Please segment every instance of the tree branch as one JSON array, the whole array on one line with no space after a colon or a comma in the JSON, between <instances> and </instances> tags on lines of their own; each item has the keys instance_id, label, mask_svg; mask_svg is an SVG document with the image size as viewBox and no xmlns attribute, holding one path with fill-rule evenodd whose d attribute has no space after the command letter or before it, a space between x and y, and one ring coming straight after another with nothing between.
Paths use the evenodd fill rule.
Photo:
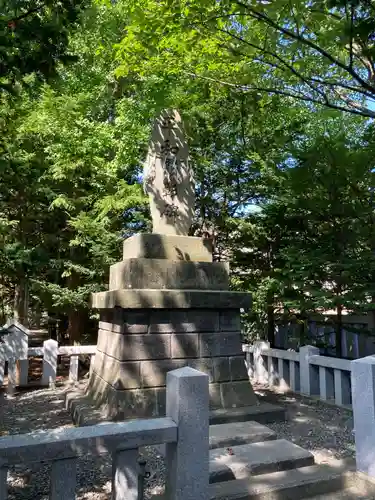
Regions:
<instances>
[{"instance_id":1,"label":"tree branch","mask_svg":"<svg viewBox=\"0 0 375 500\"><path fill-rule=\"evenodd\" d=\"M238 40L247 45L260 51L265 54L269 55L277 60L282 64L298 78L311 88L315 92L317 92L325 101L327 98L323 92L318 89L310 82L290 64L287 62L277 54L270 51L266 49L262 48L251 42L247 41L231 32L223 29L218 30ZM281 67L270 62L264 61L267 64L272 64L276 67L282 69Z\"/></svg>"},{"instance_id":2,"label":"tree branch","mask_svg":"<svg viewBox=\"0 0 375 500\"><path fill-rule=\"evenodd\" d=\"M349 73L352 77L371 93L375 93L375 88L360 77L353 68L352 68L338 59L321 47L312 41L307 39L301 35L299 35L280 25L265 14L257 11L249 5L245 4L240 0L234 0L237 5L249 12L251 17L272 27L277 31L292 39L300 42L304 45L309 47L318 52L332 63Z\"/></svg>"},{"instance_id":3,"label":"tree branch","mask_svg":"<svg viewBox=\"0 0 375 500\"><path fill-rule=\"evenodd\" d=\"M311 81L313 81L322 85L334 88L334 87L338 87L353 91L354 92L358 93L370 99L375 99L374 95L359 87L356 87L342 83L338 82L333 82L326 80L319 79L314 77L315 78L311 78Z\"/></svg>"},{"instance_id":4,"label":"tree branch","mask_svg":"<svg viewBox=\"0 0 375 500\"><path fill-rule=\"evenodd\" d=\"M350 55L350 65L349 63L350 68L353 68L353 38L354 34L353 32L354 16L354 7L353 3L351 3L350 20L350 46L349 50L350 52L349 57Z\"/></svg>"},{"instance_id":5,"label":"tree branch","mask_svg":"<svg viewBox=\"0 0 375 500\"><path fill-rule=\"evenodd\" d=\"M280 56L264 48L258 46L226 30L219 29L221 31L251 47L260 51L261 53L269 55L277 60L288 69L299 79L311 88L315 92L321 96L326 103L328 98L324 92L313 85L312 82L333 88L336 86L347 89L365 96L366 98L374 99L374 94L368 92L360 87L356 87L338 82L331 82L316 78L307 78L296 70L293 66L287 62ZM285 68L273 62L262 59L257 59L261 62L275 68L285 71ZM233 53L246 58L250 56L236 49L226 47L225 44L221 46L225 48Z\"/></svg>"},{"instance_id":6,"label":"tree branch","mask_svg":"<svg viewBox=\"0 0 375 500\"><path fill-rule=\"evenodd\" d=\"M308 96L278 89L255 86L241 85L209 77L186 71L185 74L192 77L197 78L227 86L243 92L248 92L255 91L278 95L281 95L327 107L337 110L371 118L375 118L375 111L371 111L370 109L362 107L356 103L344 100L346 101L349 107L345 107L331 102L332 101L322 102L315 98Z\"/></svg>"},{"instance_id":7,"label":"tree branch","mask_svg":"<svg viewBox=\"0 0 375 500\"><path fill-rule=\"evenodd\" d=\"M43 4L33 8L18 16L10 19L7 21L6 22L7 24L11 23L15 23L29 16L38 12L45 7L46 7L46 4L44 2Z\"/></svg>"}]
</instances>

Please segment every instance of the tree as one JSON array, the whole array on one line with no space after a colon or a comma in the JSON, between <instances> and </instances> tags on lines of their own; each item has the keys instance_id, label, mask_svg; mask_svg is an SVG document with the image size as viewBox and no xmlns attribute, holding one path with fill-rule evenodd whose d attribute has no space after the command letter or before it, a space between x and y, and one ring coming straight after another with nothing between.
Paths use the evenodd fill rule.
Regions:
<instances>
[{"instance_id":1,"label":"tree","mask_svg":"<svg viewBox=\"0 0 375 500\"><path fill-rule=\"evenodd\" d=\"M93 8L86 12L83 22L83 30L71 36L69 48L78 55L78 62L58 70L62 78L43 86L31 81L28 91L20 91L18 95L4 94L1 109L3 138L0 159L0 218L3 230L0 257L1 274L9 295L16 295L15 309L24 320L28 306L21 301L25 296L35 305L40 304L42 309L68 315L68 332L72 342L78 342L84 331L90 293L105 288L108 281L108 267L120 257L122 235L144 224L144 199L137 181L140 153L145 146L148 128L148 122L140 105L133 101L133 95L126 95L126 86L120 94L111 72L112 45L119 33L112 29L118 25L119 12ZM99 38L102 51L97 51Z\"/></svg>"},{"instance_id":2,"label":"tree","mask_svg":"<svg viewBox=\"0 0 375 500\"><path fill-rule=\"evenodd\" d=\"M344 309L354 312L370 310L369 300L374 294L373 278L375 267L375 257L372 233L372 226L365 223L366 219L374 217L371 188L373 184L373 157L371 148L365 147L363 142L342 135L333 137L326 136L317 139L313 145L296 153L297 165L288 171L290 192L288 202L285 207L285 217L294 231L289 231L287 245L280 251L284 261L283 271L285 288L299 290L298 299L298 309L308 312L330 310L334 309L337 313L335 323L337 356L341 356L342 314ZM296 302L289 301L289 307L296 307Z\"/></svg>"},{"instance_id":3,"label":"tree","mask_svg":"<svg viewBox=\"0 0 375 500\"><path fill-rule=\"evenodd\" d=\"M320 105L369 117L375 116L371 103L375 96L375 65L374 60L375 6L372 0L326 0L302 1L278 0L270 2L260 0L190 1L182 2L145 0L138 2L124 1L130 21L118 51L120 61L119 74L136 73L141 76L150 71L176 78L199 78L229 87L241 93L254 92L283 95L315 105Z\"/></svg>"},{"instance_id":4,"label":"tree","mask_svg":"<svg viewBox=\"0 0 375 500\"><path fill-rule=\"evenodd\" d=\"M58 64L70 62L76 58L69 50L69 34L78 23L81 12L89 3L85 0L78 0L73 2L69 0L3 0L1 7L0 52L0 85L2 89L13 90L16 83L24 83L27 76L34 75L43 80L56 76Z\"/></svg>"}]
</instances>

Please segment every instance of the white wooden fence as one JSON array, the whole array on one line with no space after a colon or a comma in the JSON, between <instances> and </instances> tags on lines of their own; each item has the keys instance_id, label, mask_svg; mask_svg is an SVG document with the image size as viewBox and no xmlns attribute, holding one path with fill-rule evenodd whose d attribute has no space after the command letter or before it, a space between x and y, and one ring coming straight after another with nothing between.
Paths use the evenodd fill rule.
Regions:
<instances>
[{"instance_id":1,"label":"white wooden fence","mask_svg":"<svg viewBox=\"0 0 375 500\"><path fill-rule=\"evenodd\" d=\"M139 500L138 467L138 449L142 447L166 443L166 497L175 500L209 500L209 381L208 376L189 367L167 373L166 418L144 419L125 422L107 423L79 428L62 428L34 433L4 437L0 438L0 500L7 500L7 478L8 468L19 464L52 462L52 469L50 479L50 500L72 500L76 498L76 462L81 456L111 453L113 462L112 471L112 500Z\"/></svg>"},{"instance_id":2,"label":"white wooden fence","mask_svg":"<svg viewBox=\"0 0 375 500\"><path fill-rule=\"evenodd\" d=\"M59 355L69 356L70 360L69 371L69 382L76 382L78 379L79 355L91 355L91 366L96 352L96 346L59 346L55 340L50 339L43 342L43 347L27 348L27 355L21 356L25 359L19 359L14 350L8 353L0 351L0 387L3 383L4 377L5 363L8 362L8 392L12 393L17 384L24 387L28 385L29 357L35 356L39 356L43 357L42 378L31 385L52 386L55 384L57 374L58 358ZM16 380L17 376L17 363L18 365L18 381Z\"/></svg>"},{"instance_id":3,"label":"white wooden fence","mask_svg":"<svg viewBox=\"0 0 375 500\"><path fill-rule=\"evenodd\" d=\"M351 405L351 361L332 357L320 356L318 348L310 346L301 347L299 352L271 349L268 342L258 341L251 345L244 345L243 349L246 354L246 363L250 379L262 384L277 387L283 390L289 390L309 396L315 396L326 401L331 401L340 406Z\"/></svg>"}]
</instances>

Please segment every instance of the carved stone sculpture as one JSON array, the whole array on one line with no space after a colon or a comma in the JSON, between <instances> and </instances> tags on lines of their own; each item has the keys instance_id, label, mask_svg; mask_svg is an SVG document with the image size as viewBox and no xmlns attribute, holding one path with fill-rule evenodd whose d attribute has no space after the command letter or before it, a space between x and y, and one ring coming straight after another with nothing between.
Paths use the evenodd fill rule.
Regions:
<instances>
[{"instance_id":1,"label":"carved stone sculpture","mask_svg":"<svg viewBox=\"0 0 375 500\"><path fill-rule=\"evenodd\" d=\"M164 110L155 122L152 134L148 153L144 167L144 189L149 196L151 213L153 224L153 233L168 235L187 235L191 225L194 213L195 192L192 172L189 165L188 148L180 115L176 110Z\"/></svg>"}]
</instances>

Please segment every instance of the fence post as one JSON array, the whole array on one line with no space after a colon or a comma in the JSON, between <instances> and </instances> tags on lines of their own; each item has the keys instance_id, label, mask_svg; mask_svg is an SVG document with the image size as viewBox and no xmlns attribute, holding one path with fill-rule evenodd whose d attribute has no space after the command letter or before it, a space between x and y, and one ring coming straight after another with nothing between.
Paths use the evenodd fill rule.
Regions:
<instances>
[{"instance_id":1,"label":"fence post","mask_svg":"<svg viewBox=\"0 0 375 500\"><path fill-rule=\"evenodd\" d=\"M367 474L372 477L375 477L375 377L375 356L369 356L351 362L352 396L352 404L354 424L357 470Z\"/></svg>"},{"instance_id":2,"label":"fence post","mask_svg":"<svg viewBox=\"0 0 375 500\"><path fill-rule=\"evenodd\" d=\"M51 471L51 487L50 500L75 500L76 478L77 458L67 458L53 461Z\"/></svg>"},{"instance_id":3,"label":"fence post","mask_svg":"<svg viewBox=\"0 0 375 500\"><path fill-rule=\"evenodd\" d=\"M3 385L4 381L5 363L5 357L0 351L0 386Z\"/></svg>"},{"instance_id":4,"label":"fence post","mask_svg":"<svg viewBox=\"0 0 375 500\"><path fill-rule=\"evenodd\" d=\"M28 359L22 359L18 361L19 373L19 380L18 382L20 386L27 386L28 382L28 373L29 363Z\"/></svg>"},{"instance_id":5,"label":"fence post","mask_svg":"<svg viewBox=\"0 0 375 500\"><path fill-rule=\"evenodd\" d=\"M8 474L8 468L4 467L0 467L0 500L7 500L8 496L7 478Z\"/></svg>"},{"instance_id":6,"label":"fence post","mask_svg":"<svg viewBox=\"0 0 375 500\"><path fill-rule=\"evenodd\" d=\"M166 497L175 500L209 500L209 376L189 367L185 367L167 373L166 415L174 420L178 426L178 442L167 444L166 449Z\"/></svg>"},{"instance_id":7,"label":"fence post","mask_svg":"<svg viewBox=\"0 0 375 500\"><path fill-rule=\"evenodd\" d=\"M290 387L292 392L300 392L300 366L298 361L292 361L291 359L289 367L290 379Z\"/></svg>"},{"instance_id":8,"label":"fence post","mask_svg":"<svg viewBox=\"0 0 375 500\"><path fill-rule=\"evenodd\" d=\"M10 397L14 394L16 385L16 360L13 358L9 358L8 361L8 381L7 392Z\"/></svg>"},{"instance_id":9,"label":"fence post","mask_svg":"<svg viewBox=\"0 0 375 500\"><path fill-rule=\"evenodd\" d=\"M254 374L253 364L251 359L253 354L250 350L250 347L252 347L248 344L243 344L243 352L245 352L245 364L247 371L249 379L253 378Z\"/></svg>"},{"instance_id":10,"label":"fence post","mask_svg":"<svg viewBox=\"0 0 375 500\"><path fill-rule=\"evenodd\" d=\"M335 400L335 404L339 406L348 405L350 404L350 380L351 376L348 372L338 369L334 369L334 382Z\"/></svg>"},{"instance_id":11,"label":"fence post","mask_svg":"<svg viewBox=\"0 0 375 500\"><path fill-rule=\"evenodd\" d=\"M112 472L112 500L138 500L139 496L138 485L139 480L138 475L139 471L138 456L138 449L131 449L129 450L118 450L113 453Z\"/></svg>"},{"instance_id":12,"label":"fence post","mask_svg":"<svg viewBox=\"0 0 375 500\"><path fill-rule=\"evenodd\" d=\"M263 351L270 348L269 342L263 341L255 341L254 344L253 356L254 362L254 368L255 380L259 383L268 383L269 376L267 368L265 366L264 360L262 354Z\"/></svg>"},{"instance_id":13,"label":"fence post","mask_svg":"<svg viewBox=\"0 0 375 500\"><path fill-rule=\"evenodd\" d=\"M334 376L333 371L323 366L319 366L319 376L320 398L323 400L328 401L334 399L335 391Z\"/></svg>"},{"instance_id":14,"label":"fence post","mask_svg":"<svg viewBox=\"0 0 375 500\"><path fill-rule=\"evenodd\" d=\"M69 361L69 382L77 382L78 380L79 359L79 355L71 355Z\"/></svg>"},{"instance_id":15,"label":"fence post","mask_svg":"<svg viewBox=\"0 0 375 500\"><path fill-rule=\"evenodd\" d=\"M315 347L311 346L302 346L299 351L300 359L300 390L301 394L310 396L311 395L319 395L319 369L317 366L315 367L309 363L310 356L315 355L319 355L320 353L319 349Z\"/></svg>"},{"instance_id":16,"label":"fence post","mask_svg":"<svg viewBox=\"0 0 375 500\"><path fill-rule=\"evenodd\" d=\"M58 342L52 339L43 342L43 363L42 386L54 386L56 379L57 364L58 348Z\"/></svg>"},{"instance_id":17,"label":"fence post","mask_svg":"<svg viewBox=\"0 0 375 500\"><path fill-rule=\"evenodd\" d=\"M91 355L89 371L89 375L90 377L93 371L95 361L95 357L96 355L94 354L92 355Z\"/></svg>"}]
</instances>

